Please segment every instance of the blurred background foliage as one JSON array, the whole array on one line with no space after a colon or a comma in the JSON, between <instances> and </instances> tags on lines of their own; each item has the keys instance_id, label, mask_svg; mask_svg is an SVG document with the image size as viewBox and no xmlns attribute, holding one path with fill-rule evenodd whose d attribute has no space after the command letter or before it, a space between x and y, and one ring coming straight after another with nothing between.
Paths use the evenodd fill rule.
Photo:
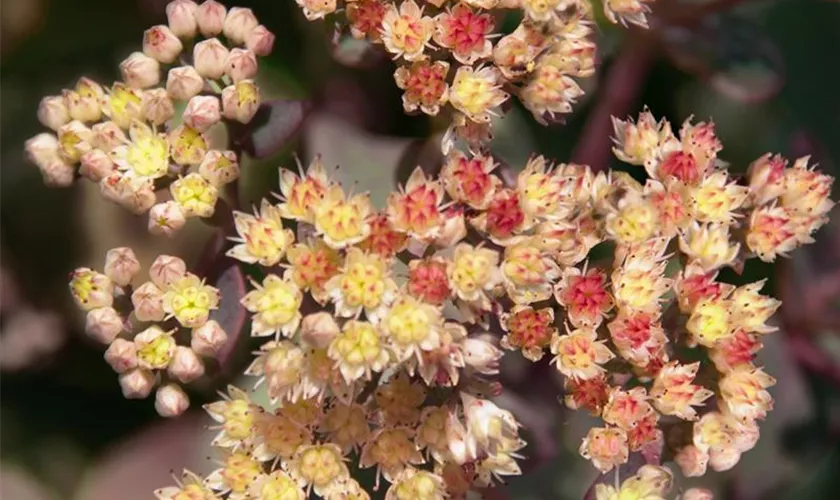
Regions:
<instances>
[{"instance_id":1,"label":"blurred background foliage","mask_svg":"<svg viewBox=\"0 0 840 500\"><path fill-rule=\"evenodd\" d=\"M24 161L23 141L41 131L35 113L39 99L69 86L83 74L106 84L117 77L117 63L139 46L143 29L164 19L165 0L4 0L0 5L0 160L0 226L2 257L0 272L0 426L0 496L8 500L150 498L152 489L168 483L169 470L187 465L202 473L214 467L206 446L210 435L199 404L211 400L239 365L207 381L192 394L194 412L174 421L161 421L149 402L124 401L114 375L102 360L102 349L83 336L81 316L72 308L65 277L74 267L97 264L110 246L132 245L147 265L160 252L196 257L209 233L199 223L169 242L148 238L143 220L103 201L89 182L62 191L44 188L37 169ZM721 156L737 171L768 150L793 157L807 154L836 177L840 160L840 2L825 0L660 0L649 33L598 24L601 66L576 111L564 124L542 127L517 105L497 125L496 155L516 170L535 151L556 160L588 163L597 168L624 168L611 158L609 116L635 114L645 104L677 125L692 114L699 120L714 119L725 148ZM732 472L712 473L689 484L714 489L717 498L734 500L838 498L840 460L840 213L835 209L834 222L820 231L818 243L775 265L750 263L740 277L731 273L724 278L738 283L770 277L773 288L786 302L778 319L782 330L768 337L759 362L780 381L773 391L777 406L762 426L762 440ZM321 152L327 165L341 164L340 178L372 192L377 203L418 163L433 165L445 122L404 115L389 59L358 43L331 44L331 27L305 21L292 0L236 1L254 9L260 20L278 36L273 55L262 60L260 84L270 98L307 98L314 105L299 139L269 158L246 162L241 189L249 204L276 187L277 165L293 166L293 151L306 158ZM560 386L553 370L512 361L502 371L507 390L502 398L524 422L531 439L525 475L487 498L582 498L597 474L575 453L588 418L565 411L558 401ZM251 345L243 338L243 354L232 363L245 363ZM512 30L516 19L507 19L503 25Z\"/></svg>"}]
</instances>

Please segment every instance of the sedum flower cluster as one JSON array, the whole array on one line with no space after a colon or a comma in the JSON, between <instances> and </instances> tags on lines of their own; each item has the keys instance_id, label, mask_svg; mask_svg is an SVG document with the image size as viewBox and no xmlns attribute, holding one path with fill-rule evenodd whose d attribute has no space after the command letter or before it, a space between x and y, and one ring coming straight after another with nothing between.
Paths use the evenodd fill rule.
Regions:
<instances>
[{"instance_id":1,"label":"sedum flower cluster","mask_svg":"<svg viewBox=\"0 0 840 500\"><path fill-rule=\"evenodd\" d=\"M274 37L256 18L250 9L233 8L229 11L217 1L206 1L199 6L190 0L171 2L167 8L168 24L150 27L143 35L142 51L133 52L118 66L123 79L106 88L89 78L81 78L74 88L63 90L62 95L43 97L38 110L38 119L53 132L40 134L26 142L27 156L39 167L47 185L67 187L81 176L98 184L104 197L138 214L148 213L150 233L172 235L183 227L187 218L196 217L207 218L213 215L223 186L239 178L238 158L233 151L214 149L209 136L217 124L228 121L248 123L260 105L260 91L254 81L258 68L257 57L267 55L272 49Z\"/></svg>"},{"instance_id":2,"label":"sedum flower cluster","mask_svg":"<svg viewBox=\"0 0 840 500\"><path fill-rule=\"evenodd\" d=\"M557 164L535 155L506 183L494 158L477 148L448 148L439 175L429 175L419 168L378 208L365 193L351 193L330 177L317 156L307 168L280 169L279 193L248 212L232 210L226 255L258 270L239 305L250 313L250 332L260 343L245 374L268 393L269 405L258 405L246 391L231 385L221 399L204 407L216 424L219 467L204 478L186 470L175 485L154 492L159 499L302 499L312 494L325 499L369 498L350 468L372 468L388 499L463 498L469 491L493 486L506 476L519 474L525 443L515 416L492 401L504 388L496 378L503 352L521 353L528 361L551 363L564 378L564 404L601 418L582 440L579 453L604 474L628 462L632 452L648 457L671 456L686 477L730 469L757 442L760 422L771 409L773 378L753 362L780 302L762 293L764 281L735 287L717 277L722 268L740 269L750 257L770 261L812 241L812 235L827 219L832 178L813 169L807 157L789 163L779 155L765 155L751 164L744 177L734 176L717 156L722 148L712 124L687 120L678 132L646 110L635 120L614 119L614 155L637 169L632 174L596 172L586 165ZM71 277L71 294L87 314L86 331L109 347L105 353L127 397L146 397L160 381L155 406L164 417L181 414L190 403L180 386L203 375L202 357L217 355L228 336L209 316L219 305L219 292L175 257L159 256L149 269L149 282L132 287L141 266L129 248L108 251L103 272L78 268ZM211 155L189 106L204 90L190 96L183 124L162 135L147 111L153 78L139 79L134 63L125 62L119 91L139 96L140 108L114 105L115 89L91 101L109 120L80 115L72 103L81 89L43 100L39 115L59 136L41 134L26 145L49 183L51 172L63 169L89 177L91 151L111 162L99 183L113 177L135 188L174 175L182 185L190 177L208 188L172 189L174 211L211 203L201 195L220 183L202 163ZM493 52L484 42L467 51L460 44L475 34L485 42L490 29L453 35L445 30L464 27L463 11L475 23L493 20L479 9L517 7L527 12L522 28L550 38L554 45L529 58L519 77L532 84L545 60L570 61L557 49L571 40L558 35L582 29L586 4L574 1L506 4L469 2L443 10L432 20L410 0L398 6L360 0L346 3L345 13L356 35L371 37L412 65L438 65L424 55L431 38L462 63L447 99L472 124L473 118L457 88L458 73L467 74L473 104L481 102L482 74L503 72ZM273 39L247 9L226 9L214 1L175 0L166 8L170 25L150 29L140 61L172 62L198 32L209 38L223 33L229 44L246 44L212 60L227 61L216 73L206 73L200 55L227 49L215 37L195 44L193 67L203 88L226 86L221 101L249 102L253 84L233 54L263 54ZM656 462L614 486L596 485L596 499L665 498L672 473ZM616 19L643 25L645 2L605 2ZM306 16L316 18L336 11L336 3L305 3ZM102 124L119 138L109 150L93 130ZM468 66L492 53L496 65L479 69ZM158 178L143 173L150 164L167 164ZM381 19L361 16L365 8L380 5ZM689 490L683 498L711 498L705 490ZM234 151L219 153L235 166L240 160ZM185 166L197 163L200 171L183 176ZM229 120L249 121L251 114L227 116ZM178 162L188 151L195 163Z\"/></svg>"},{"instance_id":3,"label":"sedum flower cluster","mask_svg":"<svg viewBox=\"0 0 840 500\"><path fill-rule=\"evenodd\" d=\"M211 312L219 307L219 291L188 271L185 262L176 256L158 255L148 270L149 280L134 287L134 283L142 267L131 248L121 247L107 251L103 272L85 268L76 269L71 275L70 291L78 307L86 313L85 330L90 337L108 346L104 358L119 376L119 383L125 397L131 399L145 399L157 385L155 407L160 415L167 417L180 415L189 407L189 399L179 385L192 382L205 375L203 357L215 357L226 343L227 334L218 323L210 318Z\"/></svg>"},{"instance_id":4,"label":"sedum flower cluster","mask_svg":"<svg viewBox=\"0 0 840 500\"><path fill-rule=\"evenodd\" d=\"M393 1L389 0L296 0L308 20L336 17L337 27L348 31L355 38L382 45L398 64L394 76L396 83L403 92L403 106L407 113L421 112L433 116L448 108L450 125L443 140L443 152L448 152L458 140L476 149L488 145L493 136L491 118L502 113L501 108L513 93L541 124L558 119L572 110L572 106L584 92L577 81L594 75L596 44L591 38L593 21L591 0L418 0ZM610 21L647 27L646 15L652 0L603 0L603 10ZM497 26L507 13L518 13L522 21L513 32L506 34L497 31Z\"/></svg>"}]
</instances>

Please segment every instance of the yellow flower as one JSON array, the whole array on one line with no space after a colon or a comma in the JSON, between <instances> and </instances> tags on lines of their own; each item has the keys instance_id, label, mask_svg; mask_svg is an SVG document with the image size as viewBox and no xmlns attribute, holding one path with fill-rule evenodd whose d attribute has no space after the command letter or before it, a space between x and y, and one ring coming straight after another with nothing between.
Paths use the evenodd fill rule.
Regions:
<instances>
[{"instance_id":1,"label":"yellow flower","mask_svg":"<svg viewBox=\"0 0 840 500\"><path fill-rule=\"evenodd\" d=\"M736 217L735 211L739 209L745 201L748 193L748 187L739 186L734 182L728 183L727 173L718 171L708 176L696 187L692 191L692 200L694 214L698 221L702 222L732 224Z\"/></svg>"},{"instance_id":2,"label":"yellow flower","mask_svg":"<svg viewBox=\"0 0 840 500\"><path fill-rule=\"evenodd\" d=\"M583 379L589 379L597 376L606 370L601 366L615 356L602 341L598 341L596 331L588 328L569 332L568 334L556 336L551 343L551 351L556 357L552 360L559 372L568 377Z\"/></svg>"},{"instance_id":3,"label":"yellow flower","mask_svg":"<svg viewBox=\"0 0 840 500\"><path fill-rule=\"evenodd\" d=\"M253 313L251 335L261 337L273 334L291 337L298 328L302 316L299 310L303 298L303 294L296 284L290 279L281 279L278 275L270 274L263 280L261 285L254 282L255 289L250 292L241 300L246 309Z\"/></svg>"},{"instance_id":4,"label":"yellow flower","mask_svg":"<svg viewBox=\"0 0 840 500\"><path fill-rule=\"evenodd\" d=\"M177 486L164 487L154 491L155 497L159 500L217 500L218 498L210 489L203 484L202 478L190 471L185 469L182 473L181 478L175 480Z\"/></svg>"},{"instance_id":5,"label":"yellow flower","mask_svg":"<svg viewBox=\"0 0 840 500\"><path fill-rule=\"evenodd\" d=\"M357 243L367 238L371 230L368 218L371 213L370 199L368 193L355 195L347 199L341 187L333 184L326 192L323 197L314 208L314 224L317 232L329 246L338 249Z\"/></svg>"},{"instance_id":6,"label":"yellow flower","mask_svg":"<svg viewBox=\"0 0 840 500\"><path fill-rule=\"evenodd\" d=\"M672 285L672 280L664 276L665 272L666 262L645 256L627 258L622 264L613 271L611 277L614 300L620 311L659 312L662 298Z\"/></svg>"},{"instance_id":7,"label":"yellow flower","mask_svg":"<svg viewBox=\"0 0 840 500\"><path fill-rule=\"evenodd\" d=\"M254 481L251 484L248 491L250 498L262 500L304 500L306 495L302 488L283 470L275 470L267 475L261 475Z\"/></svg>"},{"instance_id":8,"label":"yellow flower","mask_svg":"<svg viewBox=\"0 0 840 500\"><path fill-rule=\"evenodd\" d=\"M664 467L649 465L643 465L634 476L629 477L617 488L608 484L600 483L595 486L595 500L665 500L664 496L671 487L672 475L670 471Z\"/></svg>"},{"instance_id":9,"label":"yellow flower","mask_svg":"<svg viewBox=\"0 0 840 500\"><path fill-rule=\"evenodd\" d=\"M255 352L257 356L251 364L245 371L245 375L259 377L254 387L258 387L265 381L268 394L273 403L282 400L292 401L296 399L298 386L304 366L305 356L303 349L287 339L281 341L269 341L262 345L259 351Z\"/></svg>"},{"instance_id":10,"label":"yellow flower","mask_svg":"<svg viewBox=\"0 0 840 500\"><path fill-rule=\"evenodd\" d=\"M606 230L619 244L626 245L641 243L654 237L658 231L659 225L658 214L653 204L638 194L630 194L621 200L617 211L610 212L606 219Z\"/></svg>"},{"instance_id":11,"label":"yellow flower","mask_svg":"<svg viewBox=\"0 0 840 500\"><path fill-rule=\"evenodd\" d=\"M186 275L172 282L164 293L164 310L170 317L174 317L183 327L194 328L202 326L208 319L210 311L217 308L220 296L219 291L214 287L207 285L194 274L188 273Z\"/></svg>"},{"instance_id":12,"label":"yellow flower","mask_svg":"<svg viewBox=\"0 0 840 500\"><path fill-rule=\"evenodd\" d=\"M426 471L419 470L409 467L404 470L401 474L394 478L394 482L386 493L385 500L435 500L445 498L447 494L446 488L442 478L436 474Z\"/></svg>"},{"instance_id":13,"label":"yellow flower","mask_svg":"<svg viewBox=\"0 0 840 500\"><path fill-rule=\"evenodd\" d=\"M687 322L686 327L695 342L706 347L713 347L720 342L729 338L734 334L734 328L730 317L731 313L731 306L728 300L720 298L711 298L702 300L695 305Z\"/></svg>"},{"instance_id":14,"label":"yellow flower","mask_svg":"<svg viewBox=\"0 0 840 500\"><path fill-rule=\"evenodd\" d=\"M401 359L406 360L416 355L417 360L421 360L421 351L428 351L436 349L440 344L440 330L443 324L440 310L434 306L422 302L411 296L402 296L394 303L386 314L382 323L383 334L387 335L396 348Z\"/></svg>"},{"instance_id":15,"label":"yellow flower","mask_svg":"<svg viewBox=\"0 0 840 500\"><path fill-rule=\"evenodd\" d=\"M300 482L311 487L317 495L323 496L327 495L340 486L343 480L349 477L347 467L339 447L332 443L328 444L302 446L295 455L294 459L289 462L289 468L292 475Z\"/></svg>"},{"instance_id":16,"label":"yellow flower","mask_svg":"<svg viewBox=\"0 0 840 500\"><path fill-rule=\"evenodd\" d=\"M246 263L258 263L263 266L268 267L277 265L285 254L289 246L294 243L294 233L283 226L280 209L263 199L259 210L253 215L237 211L233 212L235 226L239 237L230 239L238 243L225 254Z\"/></svg>"},{"instance_id":17,"label":"yellow flower","mask_svg":"<svg viewBox=\"0 0 840 500\"><path fill-rule=\"evenodd\" d=\"M379 321L384 313L387 306L394 300L397 286L390 276L388 262L380 255L366 253L355 247L348 249L342 271L327 282L325 286L336 307L336 314L341 317L358 317L364 309L368 320L375 323Z\"/></svg>"},{"instance_id":18,"label":"yellow flower","mask_svg":"<svg viewBox=\"0 0 840 500\"><path fill-rule=\"evenodd\" d=\"M678 362L671 362L661 368L655 379L650 392L655 407L662 413L668 415L674 415L685 420L697 420L697 414L693 406L701 405L705 400L712 396L713 392L701 386L692 383L700 366L699 362L681 366Z\"/></svg>"},{"instance_id":19,"label":"yellow flower","mask_svg":"<svg viewBox=\"0 0 840 500\"><path fill-rule=\"evenodd\" d=\"M531 239L526 239L520 243L507 247L504 254L504 260L501 265L502 274L507 291L511 299L518 304L528 304L544 300L550 297L552 293L552 282L560 276L560 269L550 256L542 251Z\"/></svg>"},{"instance_id":20,"label":"yellow flower","mask_svg":"<svg viewBox=\"0 0 840 500\"><path fill-rule=\"evenodd\" d=\"M108 117L122 129L127 130L134 119L142 119L142 91L130 88L124 84L119 82L114 84L108 93L103 108L104 114Z\"/></svg>"},{"instance_id":21,"label":"yellow flower","mask_svg":"<svg viewBox=\"0 0 840 500\"><path fill-rule=\"evenodd\" d=\"M776 380L761 369L747 365L733 369L722 377L719 383L722 402L724 410L741 421L751 421L764 418L773 405L772 397L766 389L776 384Z\"/></svg>"},{"instance_id":22,"label":"yellow flower","mask_svg":"<svg viewBox=\"0 0 840 500\"><path fill-rule=\"evenodd\" d=\"M485 291L492 289L499 281L500 275L498 267L499 255L496 251L481 247L474 247L468 244L459 244L454 251L453 261L449 264L447 273L449 278L451 287L459 298L468 302L487 302Z\"/></svg>"},{"instance_id":23,"label":"yellow flower","mask_svg":"<svg viewBox=\"0 0 840 500\"><path fill-rule=\"evenodd\" d=\"M377 477L380 473L388 482L394 482L397 476L411 465L424 463L423 457L413 442L414 432L407 428L382 428L372 435L363 448L359 460L359 467L366 468L377 466Z\"/></svg>"},{"instance_id":24,"label":"yellow flower","mask_svg":"<svg viewBox=\"0 0 840 500\"><path fill-rule=\"evenodd\" d=\"M308 290L316 301L323 304L327 298L326 284L339 270L341 263L341 257L337 251L327 245L321 239L317 239L309 244L296 244L289 248L287 257L290 266L285 275L290 278L303 290Z\"/></svg>"},{"instance_id":25,"label":"yellow flower","mask_svg":"<svg viewBox=\"0 0 840 500\"><path fill-rule=\"evenodd\" d=\"M240 450L228 453L221 467L210 474L205 480L205 484L220 494L231 493L230 498L244 498L252 484L263 472L262 466L254 457L244 450Z\"/></svg>"},{"instance_id":26,"label":"yellow flower","mask_svg":"<svg viewBox=\"0 0 840 500\"><path fill-rule=\"evenodd\" d=\"M137 354L138 366L144 369L163 369L167 367L172 359L176 348L176 343L172 336L172 332L166 332L157 326L151 326L137 335L134 339L134 342Z\"/></svg>"},{"instance_id":27,"label":"yellow flower","mask_svg":"<svg viewBox=\"0 0 840 500\"><path fill-rule=\"evenodd\" d=\"M183 124L171 131L168 137L173 161L179 165L200 165L206 155L208 148L207 140L201 132Z\"/></svg>"},{"instance_id":28,"label":"yellow flower","mask_svg":"<svg viewBox=\"0 0 840 500\"><path fill-rule=\"evenodd\" d=\"M452 105L471 120L477 122L489 122L499 106L510 96L502 90L500 84L501 76L497 68L491 66L475 69L468 66L460 66L457 71L450 89L449 99Z\"/></svg>"},{"instance_id":29,"label":"yellow flower","mask_svg":"<svg viewBox=\"0 0 840 500\"><path fill-rule=\"evenodd\" d=\"M384 344L384 340L374 326L369 322L350 320L345 323L341 334L332 341L328 350L329 357L335 361L344 379L349 383L363 377L370 379L372 372L381 372L391 361L390 349Z\"/></svg>"},{"instance_id":30,"label":"yellow flower","mask_svg":"<svg viewBox=\"0 0 840 500\"><path fill-rule=\"evenodd\" d=\"M113 302L113 292L114 286L110 279L105 275L87 268L78 268L71 275L70 287L71 293L77 305L84 311L88 311L102 307L110 307Z\"/></svg>"},{"instance_id":31,"label":"yellow flower","mask_svg":"<svg viewBox=\"0 0 840 500\"><path fill-rule=\"evenodd\" d=\"M204 406L205 411L217 422L222 425L215 427L221 430L212 441L211 445L227 448L234 448L250 440L254 432L254 420L259 411L258 407L251 403L246 393L234 386L228 386L228 396L222 395L224 399Z\"/></svg>"},{"instance_id":32,"label":"yellow flower","mask_svg":"<svg viewBox=\"0 0 840 500\"><path fill-rule=\"evenodd\" d=\"M758 293L763 287L767 279L736 288L731 295L732 319L737 326L747 332L765 334L779 329L766 324L780 306L781 302L771 297Z\"/></svg>"},{"instance_id":33,"label":"yellow flower","mask_svg":"<svg viewBox=\"0 0 840 500\"><path fill-rule=\"evenodd\" d=\"M732 263L738 255L740 248L740 243L730 244L729 227L724 224L707 224L701 225L693 222L680 236L680 250L707 272L711 271Z\"/></svg>"},{"instance_id":34,"label":"yellow flower","mask_svg":"<svg viewBox=\"0 0 840 500\"><path fill-rule=\"evenodd\" d=\"M174 200L179 206L185 216L190 217L196 216L204 218L212 216L215 210L215 206L218 199L218 189L197 173L191 173L186 176L178 179L170 187L170 191Z\"/></svg>"},{"instance_id":35,"label":"yellow flower","mask_svg":"<svg viewBox=\"0 0 840 500\"><path fill-rule=\"evenodd\" d=\"M108 153L112 161L123 171L132 177L154 179L161 178L169 173L169 143L164 135L155 133L146 125L136 120L129 127L130 144L118 146Z\"/></svg>"}]
</instances>

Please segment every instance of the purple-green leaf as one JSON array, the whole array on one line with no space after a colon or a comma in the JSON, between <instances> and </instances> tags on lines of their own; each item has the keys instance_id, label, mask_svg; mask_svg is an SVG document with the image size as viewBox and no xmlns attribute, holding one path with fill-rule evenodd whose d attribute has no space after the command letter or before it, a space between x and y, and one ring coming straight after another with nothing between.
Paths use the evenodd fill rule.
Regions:
<instances>
[{"instance_id":1,"label":"purple-green leaf","mask_svg":"<svg viewBox=\"0 0 840 500\"><path fill-rule=\"evenodd\" d=\"M228 338L226 345L221 349L217 356L220 366L224 369L233 353L238 340L244 330L247 317L246 312L240 301L246 295L244 274L238 265L234 264L224 270L213 285L220 290L219 308L212 312L211 319L217 321L227 334Z\"/></svg>"},{"instance_id":2,"label":"purple-green leaf","mask_svg":"<svg viewBox=\"0 0 840 500\"><path fill-rule=\"evenodd\" d=\"M252 121L245 125L230 123L231 140L233 144L251 156L259 159L266 158L278 152L290 143L300 131L311 108L311 102L304 100L284 100L280 99L263 102Z\"/></svg>"}]
</instances>

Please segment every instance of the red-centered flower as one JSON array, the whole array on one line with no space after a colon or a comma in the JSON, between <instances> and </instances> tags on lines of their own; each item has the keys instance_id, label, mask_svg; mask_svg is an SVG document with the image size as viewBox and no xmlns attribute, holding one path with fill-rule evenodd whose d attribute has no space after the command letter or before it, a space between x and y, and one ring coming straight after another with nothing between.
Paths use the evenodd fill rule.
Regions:
<instances>
[{"instance_id":1,"label":"red-centered flower","mask_svg":"<svg viewBox=\"0 0 840 500\"><path fill-rule=\"evenodd\" d=\"M494 25L492 16L488 13L478 13L465 4L459 3L446 12L440 14L435 18L436 28L434 40L443 47L451 49L456 60L467 65L471 64L478 59L490 57L492 50L492 45L487 36L493 31Z\"/></svg>"}]
</instances>

